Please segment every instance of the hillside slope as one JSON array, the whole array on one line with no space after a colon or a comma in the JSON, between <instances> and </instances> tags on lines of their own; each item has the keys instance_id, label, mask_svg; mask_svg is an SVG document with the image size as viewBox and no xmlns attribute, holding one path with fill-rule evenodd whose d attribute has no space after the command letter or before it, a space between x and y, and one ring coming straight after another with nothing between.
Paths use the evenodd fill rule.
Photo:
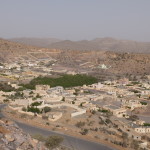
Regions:
<instances>
[{"instance_id":1,"label":"hillside slope","mask_svg":"<svg viewBox=\"0 0 150 150\"><path fill-rule=\"evenodd\" d=\"M21 55L26 55L27 53L27 52L31 51L35 51L39 49L39 48L34 47L30 46L28 46L21 44L17 43L2 39L0 39L0 61L7 61L9 62L11 57L12 60L13 58L18 56Z\"/></svg>"}]
</instances>

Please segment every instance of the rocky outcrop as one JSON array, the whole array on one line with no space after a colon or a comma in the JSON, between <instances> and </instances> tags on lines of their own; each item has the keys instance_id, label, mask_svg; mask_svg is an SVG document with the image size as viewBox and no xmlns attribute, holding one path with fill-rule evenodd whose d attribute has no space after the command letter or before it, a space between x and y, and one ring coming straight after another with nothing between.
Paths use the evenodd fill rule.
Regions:
<instances>
[{"instance_id":1,"label":"rocky outcrop","mask_svg":"<svg viewBox=\"0 0 150 150\"><path fill-rule=\"evenodd\" d=\"M38 141L38 140L31 138L31 136L30 135L23 132L16 124L11 121L4 119L6 120L2 119L4 120L0 120L0 149L3 150L47 150L47 149L44 145L44 143Z\"/></svg>"}]
</instances>

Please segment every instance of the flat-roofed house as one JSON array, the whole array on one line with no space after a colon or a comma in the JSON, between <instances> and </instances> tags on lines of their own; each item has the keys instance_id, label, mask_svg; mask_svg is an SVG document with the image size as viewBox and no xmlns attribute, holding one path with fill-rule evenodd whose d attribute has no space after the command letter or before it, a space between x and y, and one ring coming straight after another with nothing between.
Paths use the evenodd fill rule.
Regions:
<instances>
[{"instance_id":1,"label":"flat-roofed house","mask_svg":"<svg viewBox=\"0 0 150 150\"><path fill-rule=\"evenodd\" d=\"M113 114L114 115L120 118L123 117L124 117L128 114L126 114L126 109L125 108L121 108L117 106L113 105L105 105L104 108L112 112Z\"/></svg>"}]
</instances>

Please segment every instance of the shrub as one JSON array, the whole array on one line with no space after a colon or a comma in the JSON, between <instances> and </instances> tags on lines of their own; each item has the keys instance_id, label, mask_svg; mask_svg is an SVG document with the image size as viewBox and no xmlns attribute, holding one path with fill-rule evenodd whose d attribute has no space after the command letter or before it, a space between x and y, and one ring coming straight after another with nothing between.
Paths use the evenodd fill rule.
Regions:
<instances>
[{"instance_id":1,"label":"shrub","mask_svg":"<svg viewBox=\"0 0 150 150\"><path fill-rule=\"evenodd\" d=\"M128 137L128 133L124 132L122 134L122 138L125 139L129 138Z\"/></svg>"},{"instance_id":2,"label":"shrub","mask_svg":"<svg viewBox=\"0 0 150 150\"><path fill-rule=\"evenodd\" d=\"M76 92L72 93L77 96L79 94Z\"/></svg>"},{"instance_id":3,"label":"shrub","mask_svg":"<svg viewBox=\"0 0 150 150\"><path fill-rule=\"evenodd\" d=\"M8 99L4 99L3 102L6 103L10 101Z\"/></svg>"},{"instance_id":4,"label":"shrub","mask_svg":"<svg viewBox=\"0 0 150 150\"><path fill-rule=\"evenodd\" d=\"M42 104L42 102L35 102L30 105L32 106L38 106Z\"/></svg>"},{"instance_id":5,"label":"shrub","mask_svg":"<svg viewBox=\"0 0 150 150\"><path fill-rule=\"evenodd\" d=\"M144 123L144 126L150 126L150 123Z\"/></svg>"},{"instance_id":6,"label":"shrub","mask_svg":"<svg viewBox=\"0 0 150 150\"><path fill-rule=\"evenodd\" d=\"M143 105L147 105L147 102L139 102Z\"/></svg>"},{"instance_id":7,"label":"shrub","mask_svg":"<svg viewBox=\"0 0 150 150\"><path fill-rule=\"evenodd\" d=\"M0 91L8 92L15 91L15 87L14 89L11 85L9 85L6 83L0 83Z\"/></svg>"},{"instance_id":8,"label":"shrub","mask_svg":"<svg viewBox=\"0 0 150 150\"><path fill-rule=\"evenodd\" d=\"M26 118L28 116L25 114L21 114L20 118L21 117L22 118Z\"/></svg>"},{"instance_id":9,"label":"shrub","mask_svg":"<svg viewBox=\"0 0 150 150\"><path fill-rule=\"evenodd\" d=\"M84 125L85 127L85 122L80 122L82 121L78 122L77 122L75 126L79 128L83 127Z\"/></svg>"},{"instance_id":10,"label":"shrub","mask_svg":"<svg viewBox=\"0 0 150 150\"><path fill-rule=\"evenodd\" d=\"M48 116L43 115L42 118L42 119L47 120L48 120Z\"/></svg>"},{"instance_id":11,"label":"shrub","mask_svg":"<svg viewBox=\"0 0 150 150\"><path fill-rule=\"evenodd\" d=\"M139 82L137 81L132 81L131 83L134 85L139 84Z\"/></svg>"},{"instance_id":12,"label":"shrub","mask_svg":"<svg viewBox=\"0 0 150 150\"><path fill-rule=\"evenodd\" d=\"M110 119L106 119L105 121L107 124L111 123L111 120Z\"/></svg>"},{"instance_id":13,"label":"shrub","mask_svg":"<svg viewBox=\"0 0 150 150\"><path fill-rule=\"evenodd\" d=\"M86 135L88 133L88 129L84 129L80 132L82 135Z\"/></svg>"},{"instance_id":14,"label":"shrub","mask_svg":"<svg viewBox=\"0 0 150 150\"><path fill-rule=\"evenodd\" d=\"M88 124L88 126L92 126L93 125L95 121L90 121Z\"/></svg>"},{"instance_id":15,"label":"shrub","mask_svg":"<svg viewBox=\"0 0 150 150\"><path fill-rule=\"evenodd\" d=\"M97 110L104 113L110 112L107 110L103 109L101 110Z\"/></svg>"},{"instance_id":16,"label":"shrub","mask_svg":"<svg viewBox=\"0 0 150 150\"><path fill-rule=\"evenodd\" d=\"M41 113L40 109L36 108L32 106L31 107L29 106L28 105L27 110L28 112L39 113L37 114Z\"/></svg>"},{"instance_id":17,"label":"shrub","mask_svg":"<svg viewBox=\"0 0 150 150\"><path fill-rule=\"evenodd\" d=\"M65 101L65 97L64 98L63 96L62 101Z\"/></svg>"},{"instance_id":18,"label":"shrub","mask_svg":"<svg viewBox=\"0 0 150 150\"><path fill-rule=\"evenodd\" d=\"M46 139L45 146L51 150L58 147L63 141L63 138L59 136L50 136Z\"/></svg>"},{"instance_id":19,"label":"shrub","mask_svg":"<svg viewBox=\"0 0 150 150\"><path fill-rule=\"evenodd\" d=\"M30 95L35 93L32 92L34 91L30 91L29 95L30 93Z\"/></svg>"},{"instance_id":20,"label":"shrub","mask_svg":"<svg viewBox=\"0 0 150 150\"><path fill-rule=\"evenodd\" d=\"M98 124L101 124L102 125L106 123L102 120L98 122L100 123Z\"/></svg>"},{"instance_id":21,"label":"shrub","mask_svg":"<svg viewBox=\"0 0 150 150\"><path fill-rule=\"evenodd\" d=\"M138 93L141 91L135 90L131 90L131 92Z\"/></svg>"},{"instance_id":22,"label":"shrub","mask_svg":"<svg viewBox=\"0 0 150 150\"><path fill-rule=\"evenodd\" d=\"M43 108L43 111L46 113L51 111L51 108L47 106Z\"/></svg>"},{"instance_id":23,"label":"shrub","mask_svg":"<svg viewBox=\"0 0 150 150\"><path fill-rule=\"evenodd\" d=\"M42 97L38 94L37 93L36 98L40 98Z\"/></svg>"},{"instance_id":24,"label":"shrub","mask_svg":"<svg viewBox=\"0 0 150 150\"><path fill-rule=\"evenodd\" d=\"M48 122L46 122L46 125L50 125L50 123Z\"/></svg>"},{"instance_id":25,"label":"shrub","mask_svg":"<svg viewBox=\"0 0 150 150\"><path fill-rule=\"evenodd\" d=\"M36 139L40 141L45 142L46 140L46 138L39 134L35 134L31 136L33 137L32 138Z\"/></svg>"},{"instance_id":26,"label":"shrub","mask_svg":"<svg viewBox=\"0 0 150 150\"><path fill-rule=\"evenodd\" d=\"M75 104L74 100L73 102L72 100L72 104Z\"/></svg>"},{"instance_id":27,"label":"shrub","mask_svg":"<svg viewBox=\"0 0 150 150\"><path fill-rule=\"evenodd\" d=\"M33 96L32 100L36 100L38 98L34 97Z\"/></svg>"},{"instance_id":28,"label":"shrub","mask_svg":"<svg viewBox=\"0 0 150 150\"><path fill-rule=\"evenodd\" d=\"M28 110L24 107L23 106L22 111L26 111L25 112Z\"/></svg>"}]
</instances>

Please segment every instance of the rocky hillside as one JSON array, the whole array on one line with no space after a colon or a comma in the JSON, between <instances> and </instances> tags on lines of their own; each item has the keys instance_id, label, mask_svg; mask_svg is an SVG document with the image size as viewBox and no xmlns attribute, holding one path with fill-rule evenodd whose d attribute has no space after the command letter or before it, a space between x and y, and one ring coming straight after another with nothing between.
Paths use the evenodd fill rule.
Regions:
<instances>
[{"instance_id":1,"label":"rocky hillside","mask_svg":"<svg viewBox=\"0 0 150 150\"><path fill-rule=\"evenodd\" d=\"M62 52L58 54L57 59L58 59L60 64L62 64L71 68L75 68L77 70L81 69L79 70L85 69L88 71L93 71L94 73L101 74L103 73L113 75L113 74L118 75L131 75L131 74L135 75L139 75L150 74L150 54L146 54L126 53L113 52L105 51L71 51L67 50L69 51L62 51ZM106 65L107 67L107 69L103 69L102 70L101 65Z\"/></svg>"},{"instance_id":2,"label":"rocky hillside","mask_svg":"<svg viewBox=\"0 0 150 150\"><path fill-rule=\"evenodd\" d=\"M27 52L31 51L35 51L39 49L40 48L37 48L32 46L28 46L21 44L17 43L2 39L0 39L0 61L7 61L9 62L11 57L11 59L12 59L17 56L22 55L26 55L27 53Z\"/></svg>"},{"instance_id":3,"label":"rocky hillside","mask_svg":"<svg viewBox=\"0 0 150 150\"><path fill-rule=\"evenodd\" d=\"M43 143L31 138L29 134L24 133L17 125L10 121L6 120L0 120L0 149L3 150L48 150L44 145L44 143Z\"/></svg>"},{"instance_id":4,"label":"rocky hillside","mask_svg":"<svg viewBox=\"0 0 150 150\"><path fill-rule=\"evenodd\" d=\"M97 58L97 62L98 64L102 64L102 63L110 67L107 71L111 73L119 74L130 75L139 75L150 74L150 55L142 54L138 54L132 53L134 54L126 53L119 53L109 52L105 52L103 56L104 57L100 56Z\"/></svg>"}]
</instances>

